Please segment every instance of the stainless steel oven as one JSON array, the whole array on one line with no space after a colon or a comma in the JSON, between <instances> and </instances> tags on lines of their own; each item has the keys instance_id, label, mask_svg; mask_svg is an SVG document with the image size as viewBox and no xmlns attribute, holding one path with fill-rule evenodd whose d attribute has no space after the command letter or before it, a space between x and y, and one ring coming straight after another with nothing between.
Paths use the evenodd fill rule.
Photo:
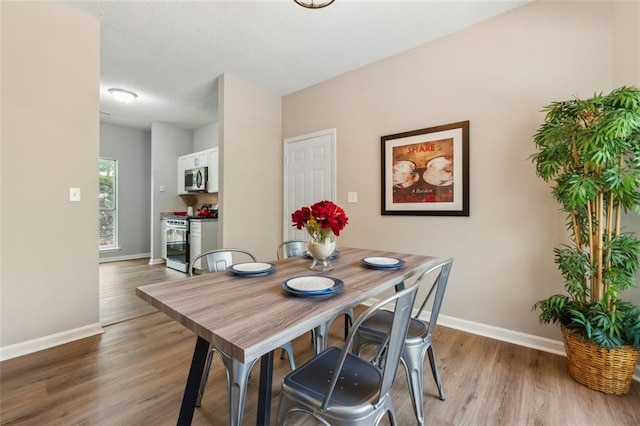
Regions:
<instances>
[{"instance_id":1,"label":"stainless steel oven","mask_svg":"<svg viewBox=\"0 0 640 426\"><path fill-rule=\"evenodd\" d=\"M188 266L190 261L189 232L189 222L187 218L173 217L167 219L166 224L166 233L167 255L166 266L184 272L188 272Z\"/></svg>"}]
</instances>

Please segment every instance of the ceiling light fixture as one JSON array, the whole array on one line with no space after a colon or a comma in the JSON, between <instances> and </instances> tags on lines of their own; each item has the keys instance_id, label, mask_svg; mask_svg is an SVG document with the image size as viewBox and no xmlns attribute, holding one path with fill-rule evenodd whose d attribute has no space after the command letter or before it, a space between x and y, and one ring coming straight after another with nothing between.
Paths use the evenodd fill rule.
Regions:
<instances>
[{"instance_id":1,"label":"ceiling light fixture","mask_svg":"<svg viewBox=\"0 0 640 426\"><path fill-rule=\"evenodd\" d=\"M323 8L331 4L336 0L313 1L315 0L294 0L297 4L305 8L312 9L318 9Z\"/></svg>"},{"instance_id":2,"label":"ceiling light fixture","mask_svg":"<svg viewBox=\"0 0 640 426\"><path fill-rule=\"evenodd\" d=\"M134 101L137 97L137 94L133 92L127 90L116 88L111 88L107 90L119 101L125 103L130 103Z\"/></svg>"}]
</instances>

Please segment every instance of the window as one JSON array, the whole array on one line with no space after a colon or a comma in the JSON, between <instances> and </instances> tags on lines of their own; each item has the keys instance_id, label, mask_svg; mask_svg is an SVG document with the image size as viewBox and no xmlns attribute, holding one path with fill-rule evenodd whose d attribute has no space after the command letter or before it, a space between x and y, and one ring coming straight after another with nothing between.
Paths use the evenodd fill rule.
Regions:
<instances>
[{"instance_id":1,"label":"window","mask_svg":"<svg viewBox=\"0 0 640 426\"><path fill-rule=\"evenodd\" d=\"M117 237L117 160L100 158L99 163L99 233L100 249L105 249L116 248L118 244Z\"/></svg>"}]
</instances>

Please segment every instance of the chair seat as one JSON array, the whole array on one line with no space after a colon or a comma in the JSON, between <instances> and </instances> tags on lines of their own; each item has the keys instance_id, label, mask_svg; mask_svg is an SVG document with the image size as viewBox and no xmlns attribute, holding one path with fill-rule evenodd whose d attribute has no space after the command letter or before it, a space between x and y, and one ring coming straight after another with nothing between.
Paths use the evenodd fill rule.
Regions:
<instances>
[{"instance_id":1,"label":"chair seat","mask_svg":"<svg viewBox=\"0 0 640 426\"><path fill-rule=\"evenodd\" d=\"M357 418L362 417L362 412L372 411L374 402L378 399L382 375L382 371L372 364L352 354L347 354L342 374L336 386L328 405L328 411L343 417L348 417L352 415ZM286 376L282 383L282 392L291 395L306 405L320 409L327 391L334 369L342 350L335 347L330 347Z\"/></svg>"},{"instance_id":2,"label":"chair seat","mask_svg":"<svg viewBox=\"0 0 640 426\"><path fill-rule=\"evenodd\" d=\"M390 324L393 318L393 313L382 309L363 322L359 331L361 333L365 333L372 337L377 336L381 343L389 331ZM412 318L409 324L409 328L405 340L405 346L410 346L422 344L428 336L428 324L418 319Z\"/></svg>"}]
</instances>

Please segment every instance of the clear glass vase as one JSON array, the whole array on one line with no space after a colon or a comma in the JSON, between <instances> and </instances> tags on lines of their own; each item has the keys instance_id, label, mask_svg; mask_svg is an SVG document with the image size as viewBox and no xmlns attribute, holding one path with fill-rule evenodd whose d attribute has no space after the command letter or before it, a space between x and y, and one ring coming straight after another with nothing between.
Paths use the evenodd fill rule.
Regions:
<instances>
[{"instance_id":1,"label":"clear glass vase","mask_svg":"<svg viewBox=\"0 0 640 426\"><path fill-rule=\"evenodd\" d=\"M333 269L330 259L335 250L337 237L331 232L324 237L317 234L315 235L311 235L308 244L308 250L313 260L313 261L309 269L316 271L329 271Z\"/></svg>"}]
</instances>

